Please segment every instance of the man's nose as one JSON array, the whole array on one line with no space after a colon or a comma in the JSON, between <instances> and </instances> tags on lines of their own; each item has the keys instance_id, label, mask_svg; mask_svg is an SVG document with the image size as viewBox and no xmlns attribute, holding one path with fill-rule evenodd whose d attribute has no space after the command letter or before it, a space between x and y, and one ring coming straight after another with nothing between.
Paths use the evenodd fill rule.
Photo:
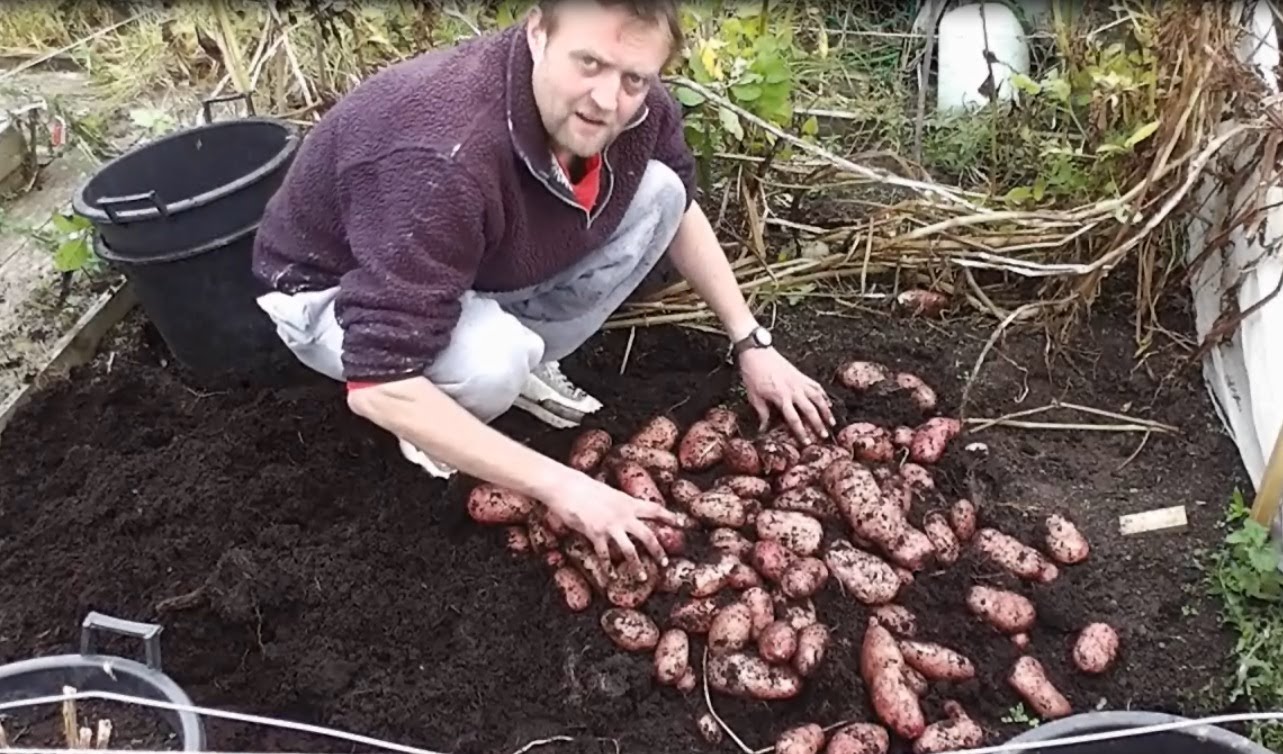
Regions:
<instances>
[{"instance_id":1,"label":"man's nose","mask_svg":"<svg viewBox=\"0 0 1283 754\"><path fill-rule=\"evenodd\" d=\"M592 89L591 96L596 107L605 112L613 112L617 106L618 96L621 86L616 76L602 76L598 83Z\"/></svg>"}]
</instances>

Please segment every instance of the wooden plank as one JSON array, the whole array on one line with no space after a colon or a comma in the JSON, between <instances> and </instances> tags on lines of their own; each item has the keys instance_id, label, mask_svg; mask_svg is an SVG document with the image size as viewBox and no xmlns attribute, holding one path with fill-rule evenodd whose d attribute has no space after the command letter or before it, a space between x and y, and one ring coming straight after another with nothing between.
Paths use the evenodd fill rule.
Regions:
<instances>
[{"instance_id":1,"label":"wooden plank","mask_svg":"<svg viewBox=\"0 0 1283 754\"><path fill-rule=\"evenodd\" d=\"M1185 506L1181 505L1122 516L1119 521L1120 533L1124 536L1152 533L1168 533L1184 530L1188 525Z\"/></svg>"},{"instance_id":2,"label":"wooden plank","mask_svg":"<svg viewBox=\"0 0 1283 754\"><path fill-rule=\"evenodd\" d=\"M136 295L128 283L122 283L100 295L52 349L35 377L27 384L10 395L0 406L0 441L4 430L19 408L29 400L33 394L70 369L87 363L93 359L99 345L108 332L123 319L137 303Z\"/></svg>"},{"instance_id":3,"label":"wooden plank","mask_svg":"<svg viewBox=\"0 0 1283 754\"><path fill-rule=\"evenodd\" d=\"M1261 479L1260 484L1251 509L1251 517L1259 524L1268 528L1272 525L1277 515L1283 493L1283 427L1280 427Z\"/></svg>"}]
</instances>

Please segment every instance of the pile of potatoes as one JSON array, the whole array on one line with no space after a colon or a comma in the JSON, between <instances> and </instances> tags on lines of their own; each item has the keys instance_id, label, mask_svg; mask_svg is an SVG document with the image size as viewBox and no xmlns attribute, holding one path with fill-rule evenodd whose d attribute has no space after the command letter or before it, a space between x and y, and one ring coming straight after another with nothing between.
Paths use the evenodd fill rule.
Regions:
<instances>
[{"instance_id":1,"label":"pile of potatoes","mask_svg":"<svg viewBox=\"0 0 1283 754\"><path fill-rule=\"evenodd\" d=\"M1048 516L1040 548L982 523L978 507L968 499L948 501L937 492L930 468L963 431L959 420L936 414L936 392L918 376L868 361L851 361L838 370L837 381L854 392L903 391L925 418L916 426L884 427L862 421L843 426L829 442L804 447L783 426L749 437L732 409L717 405L684 430L668 416L655 416L621 442L601 429L584 429L574 440L567 463L634 496L663 504L678 513L680 525L651 524L670 560L665 569L643 555L644 573L631 573L621 564L602 563L588 541L550 516L537 501L484 482L473 489L466 506L475 522L504 527L509 550L543 559L567 608L579 613L602 601L599 624L611 641L623 651L652 654L655 682L690 694L699 683L701 639L708 653L706 680L711 690L734 697L765 701L795 698L824 662L833 630L863 631L859 668L876 722L855 723L827 734L817 723L790 728L776 739L777 754L887 754L891 733L911 742L917 754L981 747L986 734L955 700L944 705L945 719L928 721L919 700L931 683L963 682L977 675L972 660L954 649L919 637L919 617L895 601L923 574L948 568L969 548L979 557L1029 583L1048 584L1089 556L1089 543L1067 516ZM970 613L1021 650L1037 620L1033 603L1017 592L977 583L962 597ZM1010 687L1044 720L1069 715L1072 709L1036 658L1024 653L1006 675ZM1102 674L1113 666L1120 646L1116 632L1104 623L1084 626L1070 654L1082 673ZM830 627L819 618L812 597L828 587L865 606L870 616L863 627ZM711 741L722 733L714 721L704 718L698 726ZM667 610L655 606L657 595L669 596Z\"/></svg>"}]
</instances>

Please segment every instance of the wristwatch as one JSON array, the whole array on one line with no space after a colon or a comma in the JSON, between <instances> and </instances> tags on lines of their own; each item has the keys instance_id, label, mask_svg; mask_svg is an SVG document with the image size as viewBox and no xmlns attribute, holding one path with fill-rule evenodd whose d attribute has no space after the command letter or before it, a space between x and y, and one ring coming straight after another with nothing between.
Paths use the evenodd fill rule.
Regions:
<instances>
[{"instance_id":1,"label":"wristwatch","mask_svg":"<svg viewBox=\"0 0 1283 754\"><path fill-rule=\"evenodd\" d=\"M745 351L754 348L768 348L772 346L773 342L773 338L771 332L763 327L757 326L745 337L733 344L733 352L736 357Z\"/></svg>"}]
</instances>

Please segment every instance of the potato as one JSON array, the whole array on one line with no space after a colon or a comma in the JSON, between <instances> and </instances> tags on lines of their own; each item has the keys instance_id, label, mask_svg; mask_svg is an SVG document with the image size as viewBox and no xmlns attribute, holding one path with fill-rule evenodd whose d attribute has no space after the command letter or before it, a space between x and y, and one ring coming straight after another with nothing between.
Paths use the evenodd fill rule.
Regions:
<instances>
[{"instance_id":1,"label":"potato","mask_svg":"<svg viewBox=\"0 0 1283 754\"><path fill-rule=\"evenodd\" d=\"M774 509L784 511L793 511L805 514L821 520L835 521L841 518L837 507L831 498L821 489L815 486L805 486L787 490L775 497L771 504Z\"/></svg>"},{"instance_id":2,"label":"potato","mask_svg":"<svg viewBox=\"0 0 1283 754\"><path fill-rule=\"evenodd\" d=\"M991 528L982 528L975 535L975 548L992 563L1025 580L1046 583L1054 577L1053 567L1040 552L1028 546L1011 536ZM1049 573L1053 574L1048 578Z\"/></svg>"},{"instance_id":3,"label":"potato","mask_svg":"<svg viewBox=\"0 0 1283 754\"><path fill-rule=\"evenodd\" d=\"M613 441L609 433L599 428L593 428L581 432L572 443L569 455L569 465L573 468L586 473L593 471L611 449Z\"/></svg>"},{"instance_id":4,"label":"potato","mask_svg":"<svg viewBox=\"0 0 1283 754\"><path fill-rule=\"evenodd\" d=\"M907 482L897 474L893 474L880 481L880 491L884 500L889 500L904 513L908 513L912 508L913 496Z\"/></svg>"},{"instance_id":5,"label":"potato","mask_svg":"<svg viewBox=\"0 0 1283 754\"><path fill-rule=\"evenodd\" d=\"M664 551L670 555L679 555L684 553L686 549L686 536L684 530L652 520L646 520L642 522L654 533Z\"/></svg>"},{"instance_id":6,"label":"potato","mask_svg":"<svg viewBox=\"0 0 1283 754\"><path fill-rule=\"evenodd\" d=\"M1029 637L1027 633L1019 633L1013 634L1009 637L1014 647L1023 651L1027 648L1030 642Z\"/></svg>"},{"instance_id":7,"label":"potato","mask_svg":"<svg viewBox=\"0 0 1283 754\"><path fill-rule=\"evenodd\" d=\"M545 518L536 512L531 514L527 522L527 532L531 548L535 553L540 553L555 549L559 546L559 538L545 522Z\"/></svg>"},{"instance_id":8,"label":"potato","mask_svg":"<svg viewBox=\"0 0 1283 754\"><path fill-rule=\"evenodd\" d=\"M504 488L484 481L470 491L466 506L467 512L475 522L486 525L508 525L523 524L536 507L536 501L532 498L514 490Z\"/></svg>"},{"instance_id":9,"label":"potato","mask_svg":"<svg viewBox=\"0 0 1283 754\"><path fill-rule=\"evenodd\" d=\"M902 313L908 316L937 317L949 306L950 298L943 292L917 288L902 291L896 296L895 301L896 308Z\"/></svg>"},{"instance_id":10,"label":"potato","mask_svg":"<svg viewBox=\"0 0 1283 754\"><path fill-rule=\"evenodd\" d=\"M762 658L742 652L734 652L711 657L708 662L707 677L710 688L733 697L766 701L786 700L796 697L802 690L802 679L790 667L769 664Z\"/></svg>"},{"instance_id":11,"label":"potato","mask_svg":"<svg viewBox=\"0 0 1283 754\"><path fill-rule=\"evenodd\" d=\"M796 647L793 657L793 667L802 677L809 677L815 672L823 661L832 635L826 625L819 623L813 623L797 631Z\"/></svg>"},{"instance_id":12,"label":"potato","mask_svg":"<svg viewBox=\"0 0 1283 754\"><path fill-rule=\"evenodd\" d=\"M1023 633L1032 629L1037 618L1033 603L1022 595L1009 591L981 585L975 585L970 588L966 600L967 607L973 614L982 619L998 631L1009 635Z\"/></svg>"},{"instance_id":13,"label":"potato","mask_svg":"<svg viewBox=\"0 0 1283 754\"><path fill-rule=\"evenodd\" d=\"M715 562L697 564L691 573L691 596L699 598L710 597L725 588L734 569L740 562L732 556L722 555Z\"/></svg>"},{"instance_id":14,"label":"potato","mask_svg":"<svg viewBox=\"0 0 1283 754\"><path fill-rule=\"evenodd\" d=\"M714 717L710 714L706 713L699 718L697 722L697 727L703 739L710 744L717 745L721 743L724 739L724 734L723 730Z\"/></svg>"},{"instance_id":15,"label":"potato","mask_svg":"<svg viewBox=\"0 0 1283 754\"><path fill-rule=\"evenodd\" d=\"M1066 698L1057 690L1048 677L1042 664L1033 656L1025 655L1016 661L1007 678L1009 684L1029 705L1039 717L1048 720L1069 716L1072 712L1072 707Z\"/></svg>"},{"instance_id":16,"label":"potato","mask_svg":"<svg viewBox=\"0 0 1283 754\"><path fill-rule=\"evenodd\" d=\"M892 563L913 572L922 570L930 564L935 555L935 549L931 539L922 531L905 523L901 527L899 536L888 544L883 544L883 549Z\"/></svg>"},{"instance_id":17,"label":"potato","mask_svg":"<svg viewBox=\"0 0 1283 754\"><path fill-rule=\"evenodd\" d=\"M794 489L811 485L817 482L822 472L822 466L799 463L786 471L775 479L774 485L776 493L783 493Z\"/></svg>"},{"instance_id":18,"label":"potato","mask_svg":"<svg viewBox=\"0 0 1283 754\"><path fill-rule=\"evenodd\" d=\"M934 410L937 404L937 396L934 390L919 377L911 373L902 372L895 375L895 383L901 389L909 391L911 400L918 409L925 413Z\"/></svg>"},{"instance_id":19,"label":"potato","mask_svg":"<svg viewBox=\"0 0 1283 754\"><path fill-rule=\"evenodd\" d=\"M889 604L876 606L872 611L873 615L881 625L888 629L891 633L901 637L914 637L917 633L917 625L916 616L907 608L899 605Z\"/></svg>"},{"instance_id":20,"label":"potato","mask_svg":"<svg viewBox=\"0 0 1283 754\"><path fill-rule=\"evenodd\" d=\"M913 427L903 426L897 426L891 432L892 444L898 448L908 448L912 443L914 432Z\"/></svg>"},{"instance_id":21,"label":"potato","mask_svg":"<svg viewBox=\"0 0 1283 754\"><path fill-rule=\"evenodd\" d=\"M645 573L630 573L628 569L621 566L613 568L605 590L607 599L613 605L618 608L637 609L653 594L660 580L660 570L654 560L644 554L640 556Z\"/></svg>"},{"instance_id":22,"label":"potato","mask_svg":"<svg viewBox=\"0 0 1283 754\"><path fill-rule=\"evenodd\" d=\"M913 584L915 580L913 572L896 564L893 568L903 587L907 587Z\"/></svg>"},{"instance_id":23,"label":"potato","mask_svg":"<svg viewBox=\"0 0 1283 754\"><path fill-rule=\"evenodd\" d=\"M887 381L891 376L891 372L882 364L872 361L852 360L842 365L838 373L838 382L847 388L859 392L865 392Z\"/></svg>"},{"instance_id":24,"label":"potato","mask_svg":"<svg viewBox=\"0 0 1283 754\"><path fill-rule=\"evenodd\" d=\"M800 631L806 627L816 623L818 618L814 603L809 599L793 599L776 592L772 597L776 614L779 620L785 621L795 630Z\"/></svg>"},{"instance_id":25,"label":"potato","mask_svg":"<svg viewBox=\"0 0 1283 754\"><path fill-rule=\"evenodd\" d=\"M797 649L799 634L787 621L774 621L761 631L757 636L757 646L759 655L770 663L779 664L788 663L793 657Z\"/></svg>"},{"instance_id":26,"label":"potato","mask_svg":"<svg viewBox=\"0 0 1283 754\"><path fill-rule=\"evenodd\" d=\"M802 513L792 511L764 510L757 516L756 531L760 541L774 541L783 545L794 553L803 557L812 555L818 551L823 537L823 528L819 521Z\"/></svg>"},{"instance_id":27,"label":"potato","mask_svg":"<svg viewBox=\"0 0 1283 754\"><path fill-rule=\"evenodd\" d=\"M905 665L900 670L901 675L908 687L919 697L925 696L930 689L930 683L924 675L911 666Z\"/></svg>"},{"instance_id":28,"label":"potato","mask_svg":"<svg viewBox=\"0 0 1283 754\"><path fill-rule=\"evenodd\" d=\"M710 654L717 655L741 651L751 642L751 612L748 606L741 602L733 602L716 611L707 634L707 643Z\"/></svg>"},{"instance_id":29,"label":"potato","mask_svg":"<svg viewBox=\"0 0 1283 754\"><path fill-rule=\"evenodd\" d=\"M928 725L921 736L914 742L913 754L942 754L946 752L963 751L981 747L984 740L984 730L964 712L959 704L953 700L947 700L942 704L948 718Z\"/></svg>"},{"instance_id":30,"label":"potato","mask_svg":"<svg viewBox=\"0 0 1283 754\"><path fill-rule=\"evenodd\" d=\"M704 418L712 428L725 437L730 438L736 437L740 434L739 421L737 414L727 406L714 406L705 413Z\"/></svg>"},{"instance_id":31,"label":"potato","mask_svg":"<svg viewBox=\"0 0 1283 754\"><path fill-rule=\"evenodd\" d=\"M737 590L742 590L762 585L763 581L759 574L748 564L741 562L733 568L726 582L726 587Z\"/></svg>"},{"instance_id":32,"label":"potato","mask_svg":"<svg viewBox=\"0 0 1283 754\"><path fill-rule=\"evenodd\" d=\"M694 572L696 565L687 558L676 558L670 560L668 565L662 572L657 588L660 592L669 594L678 592L683 588L691 586Z\"/></svg>"},{"instance_id":33,"label":"potato","mask_svg":"<svg viewBox=\"0 0 1283 754\"><path fill-rule=\"evenodd\" d=\"M890 462L894 455L894 447L889 433L884 429L874 424L865 422L857 422L845 426L837 433L836 440L840 446L850 449L857 460L874 463L883 463Z\"/></svg>"},{"instance_id":34,"label":"potato","mask_svg":"<svg viewBox=\"0 0 1283 754\"><path fill-rule=\"evenodd\" d=\"M750 558L753 548L753 543L741 534L733 529L726 527L719 527L714 529L709 533L708 540L709 545L718 552L734 556L742 561Z\"/></svg>"},{"instance_id":35,"label":"potato","mask_svg":"<svg viewBox=\"0 0 1283 754\"><path fill-rule=\"evenodd\" d=\"M835 540L826 551L823 559L833 579L839 583L844 591L863 604L871 606L889 603L900 590L902 583L890 565L876 556L858 549L845 540Z\"/></svg>"},{"instance_id":36,"label":"potato","mask_svg":"<svg viewBox=\"0 0 1283 754\"><path fill-rule=\"evenodd\" d=\"M646 422L629 440L629 444L666 450L672 450L678 441L680 430L675 421L668 417L663 415L654 417Z\"/></svg>"},{"instance_id":37,"label":"potato","mask_svg":"<svg viewBox=\"0 0 1283 754\"><path fill-rule=\"evenodd\" d=\"M1072 649L1072 656L1075 666L1082 672L1095 675L1104 673L1113 665L1119 648L1119 638L1116 632L1110 625L1100 622L1088 624L1079 634Z\"/></svg>"},{"instance_id":38,"label":"potato","mask_svg":"<svg viewBox=\"0 0 1283 754\"><path fill-rule=\"evenodd\" d=\"M701 494L702 490L692 481L683 478L681 479L676 479L670 484L668 492L670 498L675 505L684 510L689 510L690 503Z\"/></svg>"},{"instance_id":39,"label":"potato","mask_svg":"<svg viewBox=\"0 0 1283 754\"><path fill-rule=\"evenodd\" d=\"M930 680L939 681L964 681L975 677L976 671L973 663L966 657L958 652L942 645L934 643L908 640L901 640L899 644L901 653L906 663Z\"/></svg>"},{"instance_id":40,"label":"potato","mask_svg":"<svg viewBox=\"0 0 1283 754\"><path fill-rule=\"evenodd\" d=\"M900 466L899 473L912 491L921 492L935 489L935 482L929 471L921 465L911 462L906 462Z\"/></svg>"},{"instance_id":41,"label":"potato","mask_svg":"<svg viewBox=\"0 0 1283 754\"><path fill-rule=\"evenodd\" d=\"M543 558L546 566L554 570L563 566L565 562L564 554L557 550L554 550L544 553Z\"/></svg>"},{"instance_id":42,"label":"potato","mask_svg":"<svg viewBox=\"0 0 1283 754\"><path fill-rule=\"evenodd\" d=\"M591 603L592 597L591 587L581 573L570 567L564 566L554 570L553 579L567 607L574 612L580 612L588 608Z\"/></svg>"},{"instance_id":43,"label":"potato","mask_svg":"<svg viewBox=\"0 0 1283 754\"><path fill-rule=\"evenodd\" d=\"M884 727L871 723L859 722L847 725L834 732L830 738L824 754L887 754L889 746L889 735Z\"/></svg>"},{"instance_id":44,"label":"potato","mask_svg":"<svg viewBox=\"0 0 1283 754\"><path fill-rule=\"evenodd\" d=\"M683 693L689 693L696 688L698 680L696 673L692 667L688 667L684 673L679 679L676 684L676 688Z\"/></svg>"},{"instance_id":45,"label":"potato","mask_svg":"<svg viewBox=\"0 0 1283 754\"><path fill-rule=\"evenodd\" d=\"M654 674L656 681L662 685L675 686L690 667L689 657L690 647L688 634L680 629L670 628L662 633L655 648L654 659Z\"/></svg>"},{"instance_id":46,"label":"potato","mask_svg":"<svg viewBox=\"0 0 1283 754\"><path fill-rule=\"evenodd\" d=\"M827 582L829 575L828 569L822 560L813 556L801 558L785 569L779 581L781 591L788 597L798 599L811 597L822 589Z\"/></svg>"},{"instance_id":47,"label":"potato","mask_svg":"<svg viewBox=\"0 0 1283 754\"><path fill-rule=\"evenodd\" d=\"M774 754L819 754L824 744L825 738L823 730L818 724L812 723L791 728L778 735L774 747Z\"/></svg>"},{"instance_id":48,"label":"potato","mask_svg":"<svg viewBox=\"0 0 1283 754\"><path fill-rule=\"evenodd\" d=\"M689 509L692 516L714 526L732 528L740 528L747 524L748 509L746 501L733 493L726 490L713 489L702 493L690 502Z\"/></svg>"},{"instance_id":49,"label":"potato","mask_svg":"<svg viewBox=\"0 0 1283 754\"><path fill-rule=\"evenodd\" d=\"M927 514L923 520L923 527L926 535L930 540L934 550L936 560L942 565L951 565L957 561L961 552L961 546L945 515L937 510Z\"/></svg>"},{"instance_id":50,"label":"potato","mask_svg":"<svg viewBox=\"0 0 1283 754\"><path fill-rule=\"evenodd\" d=\"M621 608L609 608L601 615L600 622L602 628L615 645L626 651L636 652L653 650L658 643L660 632L654 621L645 614L636 610Z\"/></svg>"},{"instance_id":51,"label":"potato","mask_svg":"<svg viewBox=\"0 0 1283 754\"><path fill-rule=\"evenodd\" d=\"M737 437L726 440L723 455L723 461L726 468L734 473L746 475L758 476L762 474L763 468L755 445L747 439Z\"/></svg>"},{"instance_id":52,"label":"potato","mask_svg":"<svg viewBox=\"0 0 1283 754\"><path fill-rule=\"evenodd\" d=\"M700 420L691 425L681 440L677 452L681 468L690 471L702 471L710 468L722 460L725 450L726 438L722 435L706 420Z\"/></svg>"},{"instance_id":53,"label":"potato","mask_svg":"<svg viewBox=\"0 0 1283 754\"><path fill-rule=\"evenodd\" d=\"M909 447L911 460L920 464L935 464L942 457L949 442L961 433L961 424L958 419L943 417L932 417L917 428Z\"/></svg>"},{"instance_id":54,"label":"potato","mask_svg":"<svg viewBox=\"0 0 1283 754\"><path fill-rule=\"evenodd\" d=\"M868 621L860 655L860 671L869 692L870 701L876 715L901 737L912 740L918 737L926 726L924 713L917 695L905 679L903 672L905 663L895 640L888 631L873 618Z\"/></svg>"},{"instance_id":55,"label":"potato","mask_svg":"<svg viewBox=\"0 0 1283 754\"><path fill-rule=\"evenodd\" d=\"M611 455L616 458L636 463L654 474L662 472L675 475L679 470L679 462L676 455L670 451L643 445L638 445L627 443L616 447Z\"/></svg>"},{"instance_id":56,"label":"potato","mask_svg":"<svg viewBox=\"0 0 1283 754\"><path fill-rule=\"evenodd\" d=\"M881 494L878 482L871 472L863 466L853 461L837 461L824 470L821 476L821 485L842 513L850 517L852 511L881 502Z\"/></svg>"},{"instance_id":57,"label":"potato","mask_svg":"<svg viewBox=\"0 0 1283 754\"><path fill-rule=\"evenodd\" d=\"M816 467L822 472L826 468L833 463L840 460L852 460L854 456L849 449L833 444L812 444L801 450L799 458L800 464Z\"/></svg>"},{"instance_id":58,"label":"potato","mask_svg":"<svg viewBox=\"0 0 1283 754\"><path fill-rule=\"evenodd\" d=\"M530 552L531 548L530 540L526 528L519 526L510 526L505 528L504 533L505 546L511 552L515 554L525 554Z\"/></svg>"},{"instance_id":59,"label":"potato","mask_svg":"<svg viewBox=\"0 0 1283 754\"><path fill-rule=\"evenodd\" d=\"M674 604L670 612L669 621L672 626L686 631L691 634L706 634L709 630L718 607L717 601L711 598L691 598L685 601Z\"/></svg>"},{"instance_id":60,"label":"potato","mask_svg":"<svg viewBox=\"0 0 1283 754\"><path fill-rule=\"evenodd\" d=\"M610 566L601 562L591 544L581 535L574 535L564 545L563 550L566 556L597 590L604 592L610 579Z\"/></svg>"},{"instance_id":61,"label":"potato","mask_svg":"<svg viewBox=\"0 0 1283 754\"><path fill-rule=\"evenodd\" d=\"M617 487L627 494L633 497L662 505L666 502L657 483L654 478L639 462L618 459L611 464L611 471Z\"/></svg>"},{"instance_id":62,"label":"potato","mask_svg":"<svg viewBox=\"0 0 1283 754\"><path fill-rule=\"evenodd\" d=\"M957 538L961 542L969 542L973 537L977 528L978 520L976 505L966 498L954 502L949 510L949 520Z\"/></svg>"},{"instance_id":63,"label":"potato","mask_svg":"<svg viewBox=\"0 0 1283 754\"><path fill-rule=\"evenodd\" d=\"M766 627L775 621L775 608L773 599L765 589L760 587L749 587L740 596L740 601L749 607L751 619L751 636L756 639Z\"/></svg>"},{"instance_id":64,"label":"potato","mask_svg":"<svg viewBox=\"0 0 1283 754\"><path fill-rule=\"evenodd\" d=\"M1072 522L1062 515L1052 514L1046 518L1046 524L1048 531L1046 538L1047 551L1056 562L1066 565L1078 564L1087 559L1089 552L1089 546L1086 539Z\"/></svg>"},{"instance_id":65,"label":"potato","mask_svg":"<svg viewBox=\"0 0 1283 754\"><path fill-rule=\"evenodd\" d=\"M780 543L772 540L759 540L754 543L750 562L757 572L767 581L774 583L779 583L785 571L800 557Z\"/></svg>"},{"instance_id":66,"label":"potato","mask_svg":"<svg viewBox=\"0 0 1283 754\"><path fill-rule=\"evenodd\" d=\"M775 476L783 473L798 463L800 459L800 452L794 444L769 437L763 437L758 439L755 445L762 467L762 472L767 475Z\"/></svg>"},{"instance_id":67,"label":"potato","mask_svg":"<svg viewBox=\"0 0 1283 754\"><path fill-rule=\"evenodd\" d=\"M684 530L694 530L702 528L698 519L685 513L677 511L670 511L670 515L673 520L675 526Z\"/></svg>"},{"instance_id":68,"label":"potato","mask_svg":"<svg viewBox=\"0 0 1283 754\"><path fill-rule=\"evenodd\" d=\"M728 490L741 498L752 499L761 499L771 496L771 484L761 477L745 475L729 475L717 479L714 483L714 489L720 488Z\"/></svg>"}]
</instances>

